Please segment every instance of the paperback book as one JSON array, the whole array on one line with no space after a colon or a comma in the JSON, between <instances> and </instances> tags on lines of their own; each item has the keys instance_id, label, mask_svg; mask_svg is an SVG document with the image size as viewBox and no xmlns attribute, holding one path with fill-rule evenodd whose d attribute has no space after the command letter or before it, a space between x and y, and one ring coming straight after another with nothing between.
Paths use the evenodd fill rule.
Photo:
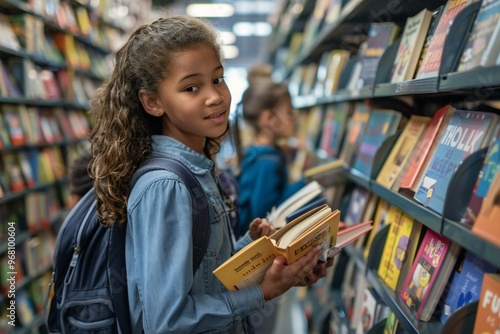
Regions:
<instances>
[{"instance_id":1,"label":"paperback book","mask_svg":"<svg viewBox=\"0 0 500 334\"><path fill-rule=\"evenodd\" d=\"M239 290L246 287L261 283L267 270L271 265L276 256L284 256L287 264L291 264L318 247L323 248L324 252L322 258L323 262L340 251L339 250L372 229L371 222L361 223L338 232L340 211L332 209L326 204L312 210L289 223L269 237L264 236L254 241L238 252L216 269L213 273L228 290Z\"/></svg>"}]
</instances>

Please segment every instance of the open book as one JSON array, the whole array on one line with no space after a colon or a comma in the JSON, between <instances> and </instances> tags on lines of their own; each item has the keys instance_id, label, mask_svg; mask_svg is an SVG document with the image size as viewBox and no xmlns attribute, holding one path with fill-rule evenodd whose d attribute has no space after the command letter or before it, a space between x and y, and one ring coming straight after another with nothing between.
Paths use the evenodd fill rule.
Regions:
<instances>
[{"instance_id":1,"label":"open book","mask_svg":"<svg viewBox=\"0 0 500 334\"><path fill-rule=\"evenodd\" d=\"M278 228L282 228L286 223L286 217L308 203L323 192L323 188L317 181L312 181L307 184L291 196L281 204L275 208L268 214L267 218L271 224Z\"/></svg>"},{"instance_id":2,"label":"open book","mask_svg":"<svg viewBox=\"0 0 500 334\"><path fill-rule=\"evenodd\" d=\"M224 285L229 290L238 290L250 286L261 283L267 270L271 265L276 256L284 256L287 264L291 264L320 245L324 250L322 261L327 261L327 256L337 254L339 249L352 242L372 229L371 222L356 224L338 232L340 211L331 209L328 205L324 204L311 210L287 224L269 237L264 236L252 242L229 259L216 269L213 273Z\"/></svg>"}]
</instances>

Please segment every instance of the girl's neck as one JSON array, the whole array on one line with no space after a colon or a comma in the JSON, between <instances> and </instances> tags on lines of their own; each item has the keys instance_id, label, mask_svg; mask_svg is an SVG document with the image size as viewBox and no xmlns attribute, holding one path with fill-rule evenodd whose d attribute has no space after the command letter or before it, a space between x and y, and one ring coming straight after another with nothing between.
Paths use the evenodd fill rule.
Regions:
<instances>
[{"instance_id":1,"label":"girl's neck","mask_svg":"<svg viewBox=\"0 0 500 334\"><path fill-rule=\"evenodd\" d=\"M262 132L258 134L253 141L254 146L255 145L264 146L274 146L276 145L274 136L271 134L263 132Z\"/></svg>"}]
</instances>

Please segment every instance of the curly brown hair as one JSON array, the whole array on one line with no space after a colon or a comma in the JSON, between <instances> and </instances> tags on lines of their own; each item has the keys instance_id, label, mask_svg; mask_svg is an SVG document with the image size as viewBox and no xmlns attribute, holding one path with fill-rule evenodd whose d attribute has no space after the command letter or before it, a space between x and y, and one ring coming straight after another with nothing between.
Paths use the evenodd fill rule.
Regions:
<instances>
[{"instance_id":1,"label":"curly brown hair","mask_svg":"<svg viewBox=\"0 0 500 334\"><path fill-rule=\"evenodd\" d=\"M139 90L156 92L161 81L169 75L169 65L177 54L190 47L201 44L212 47L222 60L221 48L216 30L205 20L184 16L169 16L141 26L134 31L124 46L114 55L114 69L108 78L96 92L93 98L91 112L94 118L94 127L90 136L92 158L90 162L90 171L97 201L97 210L101 223L109 227L112 223L125 224L127 215L127 200L130 190L130 181L136 169L152 155L151 136L162 133L162 125L159 119L148 114L144 109L138 95ZM210 158L220 149L217 139L207 138L203 153Z\"/></svg>"}]
</instances>

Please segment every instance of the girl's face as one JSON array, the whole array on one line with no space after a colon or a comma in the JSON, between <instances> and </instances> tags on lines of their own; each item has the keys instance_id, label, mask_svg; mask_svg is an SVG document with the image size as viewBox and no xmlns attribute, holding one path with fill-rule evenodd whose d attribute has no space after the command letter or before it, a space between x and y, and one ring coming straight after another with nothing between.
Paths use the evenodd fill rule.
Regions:
<instances>
[{"instance_id":1,"label":"girl's face","mask_svg":"<svg viewBox=\"0 0 500 334\"><path fill-rule=\"evenodd\" d=\"M209 46L200 44L189 48L176 54L169 65L167 77L159 84L157 98L161 110L163 130L163 134L176 139L197 152L202 153L206 137L216 138L223 134L227 127L231 101L231 96L224 79L224 70L216 51Z\"/></svg>"},{"instance_id":2,"label":"girl's face","mask_svg":"<svg viewBox=\"0 0 500 334\"><path fill-rule=\"evenodd\" d=\"M286 97L287 98L282 98L277 106L273 111L272 129L277 136L283 138L289 138L295 134L295 115L290 98Z\"/></svg>"}]
</instances>

